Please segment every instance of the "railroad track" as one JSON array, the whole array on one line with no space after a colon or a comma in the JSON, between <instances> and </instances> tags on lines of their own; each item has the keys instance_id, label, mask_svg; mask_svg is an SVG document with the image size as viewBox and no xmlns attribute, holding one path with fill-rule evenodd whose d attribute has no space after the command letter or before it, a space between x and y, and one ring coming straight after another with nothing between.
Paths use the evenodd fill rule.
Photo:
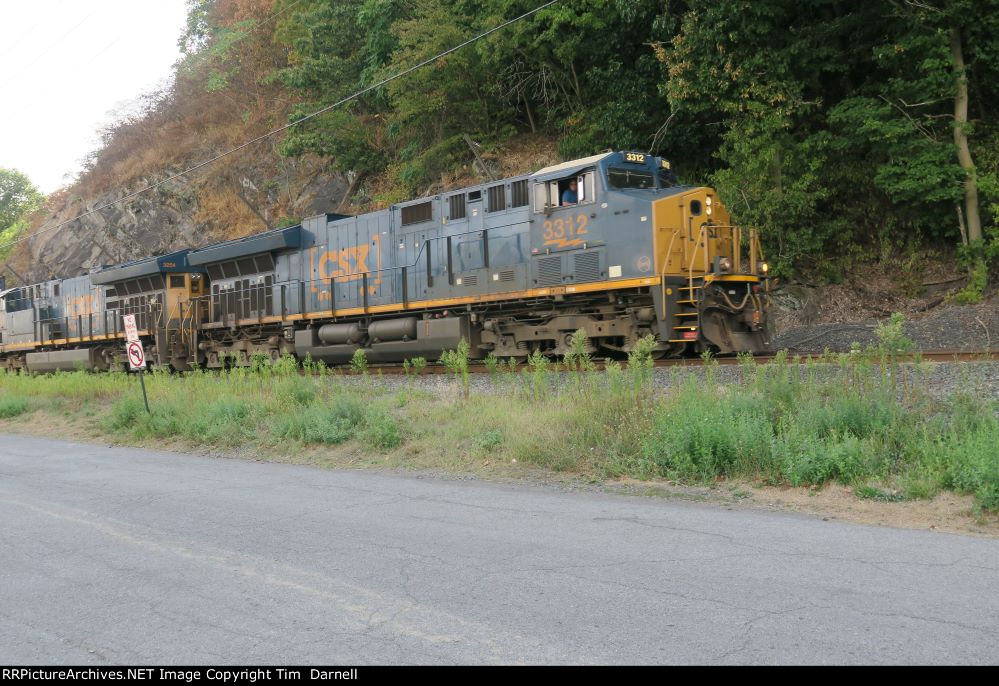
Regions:
<instances>
[{"instance_id":1,"label":"railroad track","mask_svg":"<svg viewBox=\"0 0 999 686\"><path fill-rule=\"evenodd\" d=\"M937 350L899 356L900 361L909 362L918 360L940 362L975 362L999 360L999 350L972 351L960 350ZM700 367L706 363L699 357L692 358L671 358L654 361L654 367ZM369 373L389 375L401 375L406 372L399 364L371 364L368 368ZM826 361L826 356L822 353L804 353L788 356L789 361L803 362L809 360L822 363ZM421 375L447 374L448 370L441 364L429 364L422 370ZM732 357L712 357L712 362L721 365L735 365L740 363L740 358ZM755 355L751 360L758 365L772 362L777 354ZM469 365L469 374L483 374L488 372L486 365L479 363ZM598 369L602 369L606 360L595 360ZM524 369L527 365L521 362L517 368Z\"/></svg>"}]
</instances>

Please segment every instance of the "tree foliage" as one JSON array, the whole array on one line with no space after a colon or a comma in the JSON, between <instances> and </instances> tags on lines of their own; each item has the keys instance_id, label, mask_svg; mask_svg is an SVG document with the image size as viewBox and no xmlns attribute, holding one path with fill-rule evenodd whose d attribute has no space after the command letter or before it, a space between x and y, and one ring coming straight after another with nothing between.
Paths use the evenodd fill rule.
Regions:
<instances>
[{"instance_id":1,"label":"tree foliage","mask_svg":"<svg viewBox=\"0 0 999 686\"><path fill-rule=\"evenodd\" d=\"M0 168L0 259L5 258L10 249L9 245L3 245L18 237L25 227L28 216L40 207L44 197L31 182L26 175L16 170Z\"/></svg>"},{"instance_id":2,"label":"tree foliage","mask_svg":"<svg viewBox=\"0 0 999 686\"><path fill-rule=\"evenodd\" d=\"M367 88L363 96L291 128L281 146L286 156L318 155L346 173L390 175L402 197L425 192L449 169L469 159L464 133L488 146L529 131L553 139L565 157L583 156L608 148L649 150L670 157L684 182L715 184L740 223L759 226L779 274L808 267L835 279L844 259L903 251L920 242L965 243L966 181L972 177L978 189L986 238L996 230L999 205L999 0L874 0L862 4L840 0L678 0L565 0L384 86L373 86L487 29L536 7L539 0L281 0L244 0L190 0L191 20L181 45L192 55L208 55L213 61L218 89L246 90L244 46L265 42L284 57L267 78L280 83L294 100L291 122ZM960 164L955 139L955 97L962 78L969 85L969 118L960 128L967 133L972 166ZM266 36L244 41L265 14L276 16ZM965 67L956 73L951 40L960 34ZM224 14L225 26L211 23Z\"/></svg>"},{"instance_id":3,"label":"tree foliage","mask_svg":"<svg viewBox=\"0 0 999 686\"><path fill-rule=\"evenodd\" d=\"M0 231L10 228L14 223L39 207L43 197L26 175L16 170L0 168Z\"/></svg>"}]
</instances>

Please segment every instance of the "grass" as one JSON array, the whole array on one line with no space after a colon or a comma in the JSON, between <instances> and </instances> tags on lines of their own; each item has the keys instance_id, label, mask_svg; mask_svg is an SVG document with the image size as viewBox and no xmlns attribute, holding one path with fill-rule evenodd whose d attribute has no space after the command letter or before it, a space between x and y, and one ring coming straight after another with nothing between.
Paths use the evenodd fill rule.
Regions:
<instances>
[{"instance_id":1,"label":"grass","mask_svg":"<svg viewBox=\"0 0 999 686\"><path fill-rule=\"evenodd\" d=\"M798 487L836 482L851 487L858 498L890 502L931 497L942 490L973 495L980 509L999 511L999 407L967 388L947 399L933 398L925 392L924 365L899 364L893 352L904 350L895 332L886 331L887 345L863 355L830 355L826 364L801 364L781 354L773 364L757 365L743 358L738 382L718 383L716 365L710 361L701 371L676 370L667 388L652 388L650 346L639 346L627 367L611 364L606 373L595 372L582 338L575 340L569 362L560 365L535 354L523 365L494 359L489 366L490 393L470 392L465 348L447 356L455 392L434 394L415 388L411 378L395 385L368 374L364 360L353 360L353 375L309 362L310 376L300 376L292 360L216 372L146 376L152 413L146 413L135 379L123 374L60 373L46 376L0 375L0 418L12 422L36 420L23 417L29 408L82 419L101 437L142 444L170 441L184 445L250 449L256 454L279 455L313 454L366 455L374 461L462 470L479 463L515 464L598 479L621 477L703 484L727 478ZM426 362L420 359L408 367L421 370Z\"/></svg>"},{"instance_id":2,"label":"grass","mask_svg":"<svg viewBox=\"0 0 999 686\"><path fill-rule=\"evenodd\" d=\"M5 396L0 396L0 419L12 418L25 413L28 409L28 402L25 398L18 396Z\"/></svg>"}]
</instances>

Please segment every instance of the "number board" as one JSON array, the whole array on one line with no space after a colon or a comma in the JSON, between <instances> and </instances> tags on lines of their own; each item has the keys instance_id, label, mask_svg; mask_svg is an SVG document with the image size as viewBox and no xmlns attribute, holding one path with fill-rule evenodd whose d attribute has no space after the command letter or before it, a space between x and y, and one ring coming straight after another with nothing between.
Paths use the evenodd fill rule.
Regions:
<instances>
[{"instance_id":1,"label":"number board","mask_svg":"<svg viewBox=\"0 0 999 686\"><path fill-rule=\"evenodd\" d=\"M626 152L624 155L624 161L626 162L638 164L645 164L648 157L645 153L630 152Z\"/></svg>"}]
</instances>

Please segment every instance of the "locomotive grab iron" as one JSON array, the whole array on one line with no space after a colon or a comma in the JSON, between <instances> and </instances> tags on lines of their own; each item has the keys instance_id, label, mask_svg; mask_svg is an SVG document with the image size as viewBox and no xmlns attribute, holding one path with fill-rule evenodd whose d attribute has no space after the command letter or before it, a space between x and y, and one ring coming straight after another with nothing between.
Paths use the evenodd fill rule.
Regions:
<instances>
[{"instance_id":1,"label":"locomotive grab iron","mask_svg":"<svg viewBox=\"0 0 999 686\"><path fill-rule=\"evenodd\" d=\"M734 226L713 188L678 185L665 159L638 152L609 152L544 168L535 173L445 193L357 216L326 214L305 219L301 224L222 243L93 270L87 275L0 290L0 369L38 371L124 367L122 316L135 314L150 363L179 370L249 363L260 352L274 360L285 354L344 364L361 348L372 362L397 362L417 356L433 359L467 339L473 356L524 357L538 350L553 356L567 352L570 334L584 328L594 354L627 353L642 336L655 335L657 356L678 356L707 350L724 353L768 351L767 271L756 233Z\"/></svg>"}]
</instances>

